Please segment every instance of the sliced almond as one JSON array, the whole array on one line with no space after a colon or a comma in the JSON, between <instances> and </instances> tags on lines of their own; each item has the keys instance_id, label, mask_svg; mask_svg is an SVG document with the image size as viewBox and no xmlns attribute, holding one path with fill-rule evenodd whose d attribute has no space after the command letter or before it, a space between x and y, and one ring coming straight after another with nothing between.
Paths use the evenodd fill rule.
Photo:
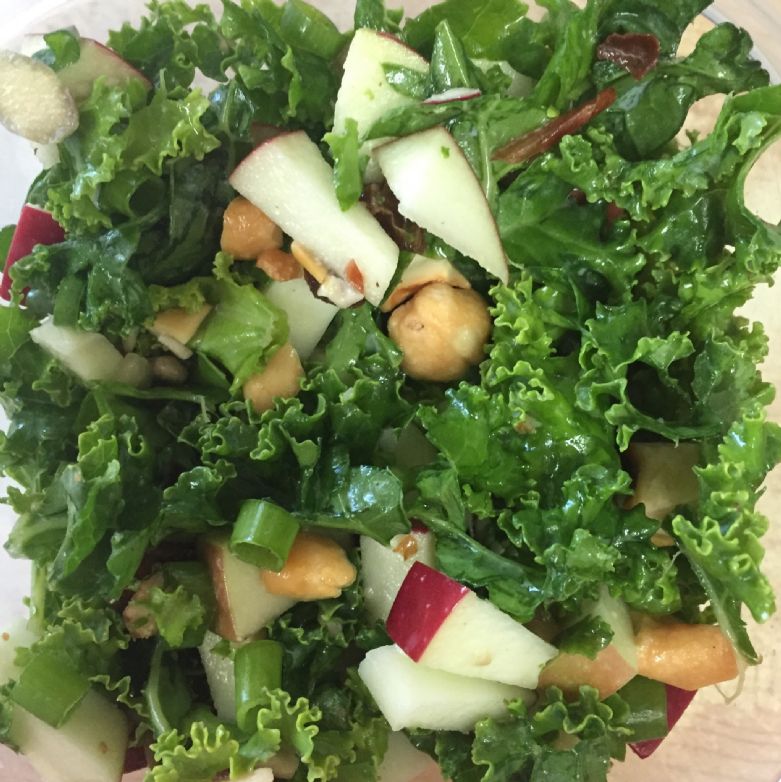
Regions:
<instances>
[{"instance_id":1,"label":"sliced almond","mask_svg":"<svg viewBox=\"0 0 781 782\"><path fill-rule=\"evenodd\" d=\"M327 267L309 250L298 242L293 241L290 248L293 256L298 262L321 286L329 275Z\"/></svg>"}]
</instances>

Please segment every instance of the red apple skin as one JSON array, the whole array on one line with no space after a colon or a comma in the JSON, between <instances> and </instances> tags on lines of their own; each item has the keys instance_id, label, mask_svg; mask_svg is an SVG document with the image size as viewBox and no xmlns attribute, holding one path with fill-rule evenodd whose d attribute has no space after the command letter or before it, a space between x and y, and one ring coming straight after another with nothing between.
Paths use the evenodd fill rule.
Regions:
<instances>
[{"instance_id":1,"label":"red apple skin","mask_svg":"<svg viewBox=\"0 0 781 782\"><path fill-rule=\"evenodd\" d=\"M93 39L83 39L84 41L88 41L109 55L119 60L131 71L133 71L137 79L145 85L147 89L152 89L153 85L151 81L139 70L128 62L112 49Z\"/></svg>"},{"instance_id":2,"label":"red apple skin","mask_svg":"<svg viewBox=\"0 0 781 782\"><path fill-rule=\"evenodd\" d=\"M373 31L380 37L385 38L403 47L415 55L423 62L429 62L420 53L396 36L386 31Z\"/></svg>"},{"instance_id":3,"label":"red apple skin","mask_svg":"<svg viewBox=\"0 0 781 782\"><path fill-rule=\"evenodd\" d=\"M66 237L63 229L54 219L51 214L33 205L25 204L22 210L9 250L0 287L0 298L9 302L12 283L9 272L12 266L19 260L31 254L36 245L52 245L62 243Z\"/></svg>"},{"instance_id":4,"label":"red apple skin","mask_svg":"<svg viewBox=\"0 0 781 782\"><path fill-rule=\"evenodd\" d=\"M292 130L288 131L283 131L274 135L271 135L259 141L253 149L236 167L228 180L230 184L231 179L254 155L254 154L268 145L279 141L279 140L288 136L306 133L303 131Z\"/></svg>"},{"instance_id":5,"label":"red apple skin","mask_svg":"<svg viewBox=\"0 0 781 782\"><path fill-rule=\"evenodd\" d=\"M418 662L425 652L431 641L455 607L471 590L442 573L417 561L410 570L401 586L386 623L386 629L392 640L414 661Z\"/></svg>"},{"instance_id":6,"label":"red apple skin","mask_svg":"<svg viewBox=\"0 0 781 782\"><path fill-rule=\"evenodd\" d=\"M698 692L685 690L669 685L665 685L667 698L667 717L668 727L670 732L680 719ZM664 738L643 741L630 744L630 748L640 759L645 759L652 755L663 742Z\"/></svg>"},{"instance_id":7,"label":"red apple skin","mask_svg":"<svg viewBox=\"0 0 781 782\"><path fill-rule=\"evenodd\" d=\"M448 93L432 96L424 101L424 104L429 105L443 105L448 103L461 102L475 99L481 97L482 93L478 90L472 90L474 91L464 92L457 97L452 97L448 98L442 97Z\"/></svg>"}]
</instances>

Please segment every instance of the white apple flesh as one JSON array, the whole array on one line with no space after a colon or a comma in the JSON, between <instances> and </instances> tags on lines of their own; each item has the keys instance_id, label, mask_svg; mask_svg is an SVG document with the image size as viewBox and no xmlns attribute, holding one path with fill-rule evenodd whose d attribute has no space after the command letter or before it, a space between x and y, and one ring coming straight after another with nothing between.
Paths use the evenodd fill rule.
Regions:
<instances>
[{"instance_id":1,"label":"white apple flesh","mask_svg":"<svg viewBox=\"0 0 781 782\"><path fill-rule=\"evenodd\" d=\"M92 39L80 38L80 57L78 61L59 70L58 76L62 84L69 90L75 101L82 102L91 95L95 81L99 78L103 78L109 86L122 86L133 80L138 81L149 91L153 86L146 76L108 47Z\"/></svg>"},{"instance_id":2,"label":"white apple flesh","mask_svg":"<svg viewBox=\"0 0 781 782\"><path fill-rule=\"evenodd\" d=\"M127 721L119 709L98 693L90 691L75 709L65 724L59 728L52 727L17 705L13 709L9 738L46 782L119 782L123 772L128 742L129 730Z\"/></svg>"},{"instance_id":3,"label":"white apple flesh","mask_svg":"<svg viewBox=\"0 0 781 782\"><path fill-rule=\"evenodd\" d=\"M399 213L442 239L463 254L474 259L489 273L504 283L508 280L508 265L497 224L481 185L469 163L452 135L444 128L436 127L391 142L377 149L374 154L390 188L399 201Z\"/></svg>"},{"instance_id":4,"label":"white apple flesh","mask_svg":"<svg viewBox=\"0 0 781 782\"><path fill-rule=\"evenodd\" d=\"M207 632L201 645L199 651L213 703L218 717L223 722L232 723L236 721L236 700L234 659L232 655L226 656L214 650L223 640L218 634Z\"/></svg>"},{"instance_id":5,"label":"white apple flesh","mask_svg":"<svg viewBox=\"0 0 781 782\"><path fill-rule=\"evenodd\" d=\"M416 52L393 36L368 29L359 29L355 34L345 59L344 72L335 107L334 132L339 135L345 132L347 119L356 121L359 138L363 138L377 120L391 110L415 104L416 100L394 89L387 81L384 66L388 65L401 67L423 74L428 74L429 63ZM364 177L368 182L381 181L381 175L371 156L371 151L388 139L376 139L363 143L361 152L371 158Z\"/></svg>"},{"instance_id":6,"label":"white apple flesh","mask_svg":"<svg viewBox=\"0 0 781 782\"><path fill-rule=\"evenodd\" d=\"M85 382L114 380L120 372L123 365L123 356L104 335L71 327L56 326L51 315L30 331L30 338L72 372Z\"/></svg>"},{"instance_id":7,"label":"white apple flesh","mask_svg":"<svg viewBox=\"0 0 781 782\"><path fill-rule=\"evenodd\" d=\"M444 782L439 766L432 757L416 748L403 732L392 732L388 738L388 748L378 771L377 782Z\"/></svg>"},{"instance_id":8,"label":"white apple flesh","mask_svg":"<svg viewBox=\"0 0 781 782\"><path fill-rule=\"evenodd\" d=\"M365 603L367 610L372 618L378 620L386 620L403 581L415 562L421 562L432 567L435 563L435 545L433 536L428 530L414 530L410 533L396 536L391 540L390 545L386 546L366 536L361 536L361 571Z\"/></svg>"},{"instance_id":9,"label":"white apple flesh","mask_svg":"<svg viewBox=\"0 0 781 782\"><path fill-rule=\"evenodd\" d=\"M288 235L305 247L336 275L351 282L357 271L363 296L372 304L379 305L395 273L399 255L398 248L363 204L356 204L346 211L341 210L333 185L333 172L315 143L301 130L272 138L253 151L239 166L230 178L231 186L260 209Z\"/></svg>"},{"instance_id":10,"label":"white apple flesh","mask_svg":"<svg viewBox=\"0 0 781 782\"><path fill-rule=\"evenodd\" d=\"M336 306L320 299L314 295L305 279L299 278L284 282L272 281L264 292L270 302L285 312L288 318L289 334L289 341L303 361L310 357L339 310Z\"/></svg>"},{"instance_id":11,"label":"white apple flesh","mask_svg":"<svg viewBox=\"0 0 781 782\"><path fill-rule=\"evenodd\" d=\"M0 50L0 123L13 133L38 144L59 143L76 131L79 124L79 115L75 101L68 90L51 68L35 59L13 52Z\"/></svg>"},{"instance_id":12,"label":"white apple flesh","mask_svg":"<svg viewBox=\"0 0 781 782\"><path fill-rule=\"evenodd\" d=\"M31 254L37 245L53 245L63 242L65 238L65 232L49 212L29 204L24 204L12 240L5 263L2 281L0 285L0 299L9 300L12 283L9 272L12 266L19 260Z\"/></svg>"},{"instance_id":13,"label":"white apple flesh","mask_svg":"<svg viewBox=\"0 0 781 782\"><path fill-rule=\"evenodd\" d=\"M534 695L520 688L480 679L470 678L434 669L412 661L398 646L385 646L370 651L358 667L358 673L393 730L418 728L436 730L471 731L479 720L490 717L499 718L507 713L506 702L517 698L530 699Z\"/></svg>"},{"instance_id":14,"label":"white apple flesh","mask_svg":"<svg viewBox=\"0 0 781 782\"><path fill-rule=\"evenodd\" d=\"M386 624L389 636L415 662L450 673L533 689L537 687L541 670L547 662L557 655L557 649L534 634L488 601L478 598L474 592L440 572L418 562L412 566L399 591Z\"/></svg>"},{"instance_id":15,"label":"white apple flesh","mask_svg":"<svg viewBox=\"0 0 781 782\"><path fill-rule=\"evenodd\" d=\"M414 50L392 36L366 28L356 31L345 60L344 71L335 107L334 132L338 134L345 132L347 120L352 119L357 123L359 137L364 136L381 117L391 110L416 103L415 99L401 93L387 82L384 65L397 66L423 74L428 74L429 63Z\"/></svg>"},{"instance_id":16,"label":"white apple flesh","mask_svg":"<svg viewBox=\"0 0 781 782\"><path fill-rule=\"evenodd\" d=\"M294 605L296 601L290 598L273 594L267 591L263 584L262 575L263 571L235 557L230 551L227 541L211 540L204 545L204 556L209 566L217 600L217 619L215 629L220 636L229 640L240 642L255 634Z\"/></svg>"}]
</instances>

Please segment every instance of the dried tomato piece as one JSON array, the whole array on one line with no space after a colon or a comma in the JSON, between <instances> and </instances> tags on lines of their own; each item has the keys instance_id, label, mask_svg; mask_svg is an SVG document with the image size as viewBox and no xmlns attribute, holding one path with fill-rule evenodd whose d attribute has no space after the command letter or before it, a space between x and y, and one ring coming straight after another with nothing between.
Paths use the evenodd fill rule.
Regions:
<instances>
[{"instance_id":1,"label":"dried tomato piece","mask_svg":"<svg viewBox=\"0 0 781 782\"><path fill-rule=\"evenodd\" d=\"M637 33L623 34L610 34L597 48L597 59L609 61L626 70L638 81L643 78L658 65L660 53L660 43L657 37L650 34L641 34Z\"/></svg>"},{"instance_id":2,"label":"dried tomato piece","mask_svg":"<svg viewBox=\"0 0 781 782\"><path fill-rule=\"evenodd\" d=\"M517 139L510 142L495 153L493 158L512 164L522 163L548 151L558 143L564 136L575 134L597 116L611 106L617 98L617 91L611 87L602 91L592 100L566 113L537 129Z\"/></svg>"}]
</instances>

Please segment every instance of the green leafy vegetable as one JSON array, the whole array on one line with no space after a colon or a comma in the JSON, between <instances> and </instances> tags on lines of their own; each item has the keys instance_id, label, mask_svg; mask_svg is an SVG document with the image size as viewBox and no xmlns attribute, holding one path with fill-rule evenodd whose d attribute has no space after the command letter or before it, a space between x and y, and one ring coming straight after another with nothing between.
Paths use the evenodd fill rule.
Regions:
<instances>
[{"instance_id":1,"label":"green leafy vegetable","mask_svg":"<svg viewBox=\"0 0 781 782\"><path fill-rule=\"evenodd\" d=\"M356 671L365 652L391 642L367 609L358 535L386 544L423 523L435 541L436 566L521 623L539 620L556 627L558 649L593 658L613 641L613 629L592 611L605 589L639 615L719 625L748 663L760 661L745 620L767 621L777 606L762 565L766 520L756 509L766 475L781 459L781 428L766 419L774 391L757 369L768 354L766 334L735 313L781 266L781 230L750 212L744 196L749 173L781 133L781 87L770 86L745 31L726 23L703 35L690 55L677 57L681 37L706 0L590 0L582 10L568 0L540 0L544 18L534 22L520 0L444 0L411 20L377 0L357 0L354 25L393 35L431 61L430 74L384 63L387 83L411 100L380 117L363 139L354 122L333 133L334 108L351 37L305 0L224 0L221 14L180 0L152 0L143 21L110 34L110 47L149 78L121 84L100 77L81 102L79 130L59 145L59 161L33 182L27 201L50 211L67 233L62 243L37 247L12 268L12 303L0 310L0 399L10 422L0 438L0 470L11 480L5 501L17 517L5 548L32 563L31 625L37 640L17 652L17 680L0 687L0 740L6 742L15 701L54 726L61 724L91 687L123 707L135 745L153 747L149 782L199 782L242 777L273 759L291 761L297 782L373 782L386 753L390 728ZM336 195L344 210L369 208L404 251L394 285L414 252L450 260L485 300L494 327L481 362L455 384L430 384L407 376L402 352L387 336L387 315L365 304L339 313L310 357L298 393L259 413L242 393L296 331L263 293L270 280L255 264L220 252L224 210L235 196L228 176L263 136L301 130L330 150ZM570 701L554 687L465 732L410 731L452 782L602 782L628 743L667 734L665 687L638 677L605 701L586 686ZM390 191L366 182L365 140L404 136L437 125L452 133L482 186L510 264L509 284L496 285L471 261L404 217ZM198 649L219 621L232 574L204 558L204 543L218 535L249 568L281 569L300 528L319 530L341 544L358 577L334 599L298 602L251 639L218 642L223 677L235 678L236 710L222 723L209 684L215 673ZM688 443L698 455L699 496L658 520L630 500L641 480L624 452L635 442ZM82 381L29 336L49 316L58 324L101 334L133 364L150 369L145 386ZM547 124L608 88L618 98L587 124L516 165L493 159L507 143L546 133ZM640 80L595 53L612 33L653 35L659 42L659 61ZM194 314L209 311L177 363L150 328L159 312L178 308ZM719 92L728 96L713 132L680 138L694 101ZM50 34L38 58L59 70L79 61L81 41L67 30ZM471 100L429 104L430 95L462 87L481 91ZM13 226L0 231L0 259L9 253ZM202 75L214 81L210 95L194 87Z\"/></svg>"}]
</instances>

